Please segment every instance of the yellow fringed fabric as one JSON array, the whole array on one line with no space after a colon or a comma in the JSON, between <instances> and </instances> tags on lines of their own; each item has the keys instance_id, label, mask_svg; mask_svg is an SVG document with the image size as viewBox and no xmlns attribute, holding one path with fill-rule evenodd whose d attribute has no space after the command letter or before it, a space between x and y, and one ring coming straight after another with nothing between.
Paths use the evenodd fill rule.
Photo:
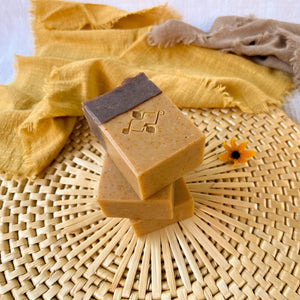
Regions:
<instances>
[{"instance_id":1,"label":"yellow fringed fabric","mask_svg":"<svg viewBox=\"0 0 300 300\"><path fill-rule=\"evenodd\" d=\"M33 30L35 37L35 53L33 57L16 57L17 76L12 83L0 86L0 171L12 175L33 177L42 171L57 155L64 145L74 126L77 117L82 115L81 102L91 99L120 85L124 78L135 75L142 71L154 82L180 107L237 107L246 112L257 112L266 111L269 104L280 105L283 98L293 86L291 78L278 71L257 65L241 57L195 46L178 45L168 48L151 47L147 42L147 36L153 25L178 16L175 12L166 6L159 6L135 12L128 12L104 5L76 3L64 1L38 0L32 2Z\"/></svg>"}]
</instances>

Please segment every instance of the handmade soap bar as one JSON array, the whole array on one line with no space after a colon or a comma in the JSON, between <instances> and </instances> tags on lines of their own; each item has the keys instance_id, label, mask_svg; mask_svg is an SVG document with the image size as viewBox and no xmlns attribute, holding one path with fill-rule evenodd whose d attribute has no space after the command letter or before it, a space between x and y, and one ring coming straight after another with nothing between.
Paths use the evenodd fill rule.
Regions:
<instances>
[{"instance_id":1,"label":"handmade soap bar","mask_svg":"<svg viewBox=\"0 0 300 300\"><path fill-rule=\"evenodd\" d=\"M148 79L144 73L140 73L136 77L126 79L121 86L99 97L83 103L83 111L95 136L103 143L108 153L121 172L141 199L145 199L181 177L202 163L205 138L201 131L178 109L166 95L162 93L156 85Z\"/></svg>"},{"instance_id":2,"label":"handmade soap bar","mask_svg":"<svg viewBox=\"0 0 300 300\"><path fill-rule=\"evenodd\" d=\"M141 236L145 234L149 233L167 226L182 220L193 216L194 204L193 198L188 190L184 180L181 178L175 182L174 199L174 209L173 211L174 215L173 219L169 220L130 220L135 233L137 236Z\"/></svg>"},{"instance_id":3,"label":"handmade soap bar","mask_svg":"<svg viewBox=\"0 0 300 300\"><path fill-rule=\"evenodd\" d=\"M173 208L174 184L171 184L155 194L144 200L141 200L120 172L108 155L105 157L99 184L98 195L98 202L105 215L108 217L123 217L130 218L153 219L171 219L173 216Z\"/></svg>"}]
</instances>

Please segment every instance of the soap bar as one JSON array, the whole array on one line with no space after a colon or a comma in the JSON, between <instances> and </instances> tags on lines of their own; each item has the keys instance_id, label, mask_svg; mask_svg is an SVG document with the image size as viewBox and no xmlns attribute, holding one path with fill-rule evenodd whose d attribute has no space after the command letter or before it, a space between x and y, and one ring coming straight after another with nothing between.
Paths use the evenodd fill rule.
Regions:
<instances>
[{"instance_id":1,"label":"soap bar","mask_svg":"<svg viewBox=\"0 0 300 300\"><path fill-rule=\"evenodd\" d=\"M201 164L203 157L205 138L203 134L152 81L148 79L144 73L140 73L135 77L126 79L121 86L99 97L83 103L83 110L92 131L105 148L113 161L141 199L145 199L181 177Z\"/></svg>"},{"instance_id":2,"label":"soap bar","mask_svg":"<svg viewBox=\"0 0 300 300\"><path fill-rule=\"evenodd\" d=\"M130 218L153 219L171 219L173 215L174 184L171 184L155 194L144 200L141 200L124 177L120 172L108 155L106 155L103 166L98 189L98 202L105 215L108 217L123 217Z\"/></svg>"},{"instance_id":3,"label":"soap bar","mask_svg":"<svg viewBox=\"0 0 300 300\"><path fill-rule=\"evenodd\" d=\"M161 229L167 226L177 222L193 216L194 202L192 197L183 179L181 178L175 182L174 193L174 207L173 211L174 217L170 220L140 220L142 219L136 220L130 220L133 229L136 235L139 236Z\"/></svg>"}]
</instances>

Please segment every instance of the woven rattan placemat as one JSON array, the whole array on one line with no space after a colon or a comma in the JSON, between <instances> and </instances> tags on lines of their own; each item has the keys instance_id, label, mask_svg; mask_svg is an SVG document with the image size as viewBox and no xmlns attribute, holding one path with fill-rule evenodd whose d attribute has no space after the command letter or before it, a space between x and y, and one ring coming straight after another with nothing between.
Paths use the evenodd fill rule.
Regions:
<instances>
[{"instance_id":1,"label":"woven rattan placemat","mask_svg":"<svg viewBox=\"0 0 300 300\"><path fill-rule=\"evenodd\" d=\"M65 148L43 175L33 181L0 178L1 261L0 270L0 299L210 299L300 299L300 261L299 250L300 230L299 226L300 214L300 129L279 109L274 107L269 114L249 115L234 109L183 110L207 136L204 163L196 170L184 177L195 200L195 215L191 218L141 238L136 238L127 219L105 218L95 200L95 195L103 161L103 150L91 133L84 118L80 119ZM255 149L258 153L245 165L231 166L218 160L218 155L224 151L222 144L223 140L228 141L233 135L238 142L248 140L248 149Z\"/></svg>"}]
</instances>

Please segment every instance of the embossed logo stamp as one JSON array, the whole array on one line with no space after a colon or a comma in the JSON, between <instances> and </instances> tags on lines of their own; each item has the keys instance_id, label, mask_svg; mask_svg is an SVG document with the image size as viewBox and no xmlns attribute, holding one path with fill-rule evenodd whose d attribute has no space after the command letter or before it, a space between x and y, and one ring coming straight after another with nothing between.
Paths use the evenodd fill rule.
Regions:
<instances>
[{"instance_id":1,"label":"embossed logo stamp","mask_svg":"<svg viewBox=\"0 0 300 300\"><path fill-rule=\"evenodd\" d=\"M122 133L124 134L128 134L131 132L140 132L155 133L156 129L156 127L159 121L159 116L164 115L164 111L152 112L147 112L133 111L132 114L132 119L131 119L127 128L123 128Z\"/></svg>"}]
</instances>

